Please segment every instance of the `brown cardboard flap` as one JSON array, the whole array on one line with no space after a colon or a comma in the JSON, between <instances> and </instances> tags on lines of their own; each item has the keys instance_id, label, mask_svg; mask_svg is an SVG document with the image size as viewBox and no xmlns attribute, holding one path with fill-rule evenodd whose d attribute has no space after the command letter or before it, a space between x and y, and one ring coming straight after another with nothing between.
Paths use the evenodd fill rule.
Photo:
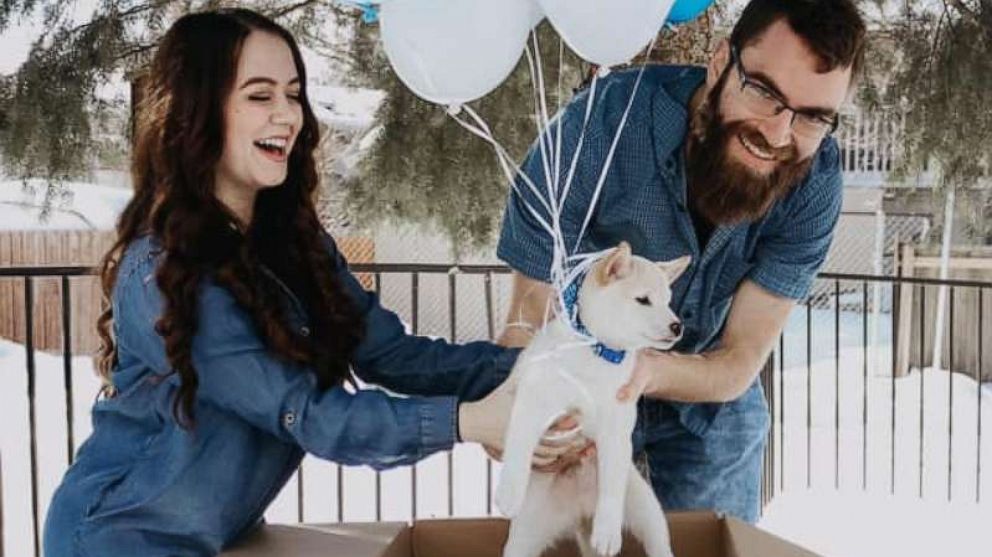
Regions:
<instances>
[{"instance_id":1,"label":"brown cardboard flap","mask_svg":"<svg viewBox=\"0 0 992 557\"><path fill-rule=\"evenodd\" d=\"M363 523L323 524L303 526L265 525L249 536L236 548L224 553L226 557L500 557L509 529L509 521L498 518L473 519L434 519L419 521L409 528L405 523ZM718 517L713 512L678 512L667 515L675 557L818 557L814 554L735 519ZM542 557L575 557L579 554L573 540L567 539L544 553ZM625 535L621 557L645 557L642 548L632 537Z\"/></svg>"},{"instance_id":2,"label":"brown cardboard flap","mask_svg":"<svg viewBox=\"0 0 992 557\"><path fill-rule=\"evenodd\" d=\"M688 511L666 514L672 543L672 551L676 557L723 557L728 555L720 518L715 513L708 511Z\"/></svg>"},{"instance_id":3,"label":"brown cardboard flap","mask_svg":"<svg viewBox=\"0 0 992 557\"><path fill-rule=\"evenodd\" d=\"M408 524L404 522L366 522L364 523L323 523L307 525L311 528L332 534L353 538L371 540L385 546L389 543L402 531L408 529Z\"/></svg>"},{"instance_id":4,"label":"brown cardboard flap","mask_svg":"<svg viewBox=\"0 0 992 557\"><path fill-rule=\"evenodd\" d=\"M499 519L440 519L415 522L412 529L412 551L409 557L500 557L508 532L509 521Z\"/></svg>"},{"instance_id":5,"label":"brown cardboard flap","mask_svg":"<svg viewBox=\"0 0 992 557\"><path fill-rule=\"evenodd\" d=\"M281 556L304 557L381 557L384 548L392 541L399 538L398 534L407 529L405 523L367 523L369 524L290 525L266 524L257 529L234 547L222 553L222 557L268 557Z\"/></svg>"},{"instance_id":6,"label":"brown cardboard flap","mask_svg":"<svg viewBox=\"0 0 992 557\"><path fill-rule=\"evenodd\" d=\"M728 517L723 520L727 540L729 557L822 557L817 554L802 548L732 517Z\"/></svg>"},{"instance_id":7,"label":"brown cardboard flap","mask_svg":"<svg viewBox=\"0 0 992 557\"><path fill-rule=\"evenodd\" d=\"M488 518L484 519L447 519L419 521L414 524L413 528L411 557L501 557L510 524L506 519ZM682 512L668 515L673 551L676 557L725 557L724 529L721 520L713 512ZM569 537L543 553L541 557L575 557L579 554L574 542ZM644 552L637 540L625 533L620 557L644 557Z\"/></svg>"},{"instance_id":8,"label":"brown cardboard flap","mask_svg":"<svg viewBox=\"0 0 992 557\"><path fill-rule=\"evenodd\" d=\"M413 529L413 550L410 557L500 557L509 532L509 520L496 518L483 519L449 519L424 521L415 523ZM543 553L541 557L575 557L579 555L578 548L570 537L561 541ZM636 541L626 535L620 557L643 557L643 553Z\"/></svg>"}]
</instances>

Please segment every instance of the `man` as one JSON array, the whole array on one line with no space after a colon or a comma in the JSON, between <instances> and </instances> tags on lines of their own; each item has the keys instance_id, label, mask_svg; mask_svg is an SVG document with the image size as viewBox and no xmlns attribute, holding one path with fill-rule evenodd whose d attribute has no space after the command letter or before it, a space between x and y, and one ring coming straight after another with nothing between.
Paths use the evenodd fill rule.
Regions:
<instances>
[{"instance_id":1,"label":"man","mask_svg":"<svg viewBox=\"0 0 992 557\"><path fill-rule=\"evenodd\" d=\"M772 349L796 300L804 297L825 258L840 211L842 187L838 147L831 135L837 126L839 109L851 90L864 59L865 26L852 0L751 0L727 40L718 47L707 68L655 66L645 70L592 217L578 252L591 252L629 241L635 253L657 261L692 255L691 266L674 285L672 305L684 323L683 339L672 353L641 353L633 379L618 395L623 400L644 393L633 438L635 458L647 458L653 488L667 510L708 508L754 522L759 514L761 461L769 423L767 406L757 375ZM552 288L548 285L552 243L519 197L532 195L523 186L509 198L497 255L515 269L509 323L500 340L503 344L522 346L543 322ZM560 221L569 250L580 232L607 154L634 88L637 68L613 73L599 82L571 190ZM562 166L567 169L582 129L589 90L579 94L553 124L562 128ZM539 148L532 148L523 168L543 192L543 166ZM526 197L532 207L541 207L535 198Z\"/></svg>"}]
</instances>

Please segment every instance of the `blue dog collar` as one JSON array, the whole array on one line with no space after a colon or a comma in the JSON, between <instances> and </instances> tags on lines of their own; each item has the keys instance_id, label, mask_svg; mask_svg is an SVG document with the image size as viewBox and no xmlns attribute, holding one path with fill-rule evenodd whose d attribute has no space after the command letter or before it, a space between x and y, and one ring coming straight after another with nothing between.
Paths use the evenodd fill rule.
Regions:
<instances>
[{"instance_id":1,"label":"blue dog collar","mask_svg":"<svg viewBox=\"0 0 992 557\"><path fill-rule=\"evenodd\" d=\"M563 291L563 300L568 318L573 327L581 334L594 339L582 322L580 318L577 306L578 293L586 277L586 273L582 273ZM599 357L613 364L620 364L624 359L627 351L611 349L598 340L592 348L595 354Z\"/></svg>"}]
</instances>

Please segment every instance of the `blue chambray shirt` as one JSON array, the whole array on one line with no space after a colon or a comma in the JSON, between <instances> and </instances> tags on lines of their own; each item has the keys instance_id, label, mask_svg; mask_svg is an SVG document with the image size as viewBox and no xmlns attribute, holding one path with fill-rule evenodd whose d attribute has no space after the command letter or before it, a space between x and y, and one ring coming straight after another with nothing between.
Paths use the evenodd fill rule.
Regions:
<instances>
[{"instance_id":1,"label":"blue chambray shirt","mask_svg":"<svg viewBox=\"0 0 992 557\"><path fill-rule=\"evenodd\" d=\"M687 206L683 153L689 118L686 105L705 78L705 68L678 66L649 66L645 70L593 214L578 251L591 252L616 246L622 240L629 242L635 253L654 261L669 260L688 254L692 256L691 265L673 286L672 306L684 324L684 336L675 349L695 354L715 347L734 294L743 279L750 279L776 295L794 299L804 298L826 256L841 209L842 185L838 148L833 138L826 138L816 153L808 176L756 222L715 228L702 254ZM614 72L599 82L573 183L560 217L567 248L572 249L594 194L596 183L634 86L638 68ZM521 197L547 219L547 213L523 182L509 195L497 255L521 274L548 282L552 243L524 204ZM562 167L567 169L581 132L589 95L588 88L576 96L551 124L562 129ZM673 403L684 426L698 434L705 432L721 405ZM539 146L535 142L521 168L545 192L545 173Z\"/></svg>"},{"instance_id":2,"label":"blue chambray shirt","mask_svg":"<svg viewBox=\"0 0 992 557\"><path fill-rule=\"evenodd\" d=\"M195 410L197 422L194 431L181 430L172 418L171 404L179 382L166 358L163 340L153 329L165 303L153 276L162 254L149 236L134 241L125 251L112 297L118 360L112 379L120 394L96 402L92 410L93 433L82 446L52 500L45 528L45 556L136 556L213 555L258 523L264 511L299 465L305 452L346 465L369 465L377 469L412 463L440 450L451 448L455 440L457 401L481 398L505 379L519 352L480 342L459 346L406 334L398 317L380 306L376 296L363 290L328 236L327 245L337 263L339 277L368 324L365 338L352 358L353 371L364 381L419 398L395 398L380 390L347 391L343 386L319 391L312 372L274 357L257 334L249 316L225 289L206 279L200 290L198 333L193 340L192 357L199 379ZM292 325L308 335L306 311L281 282Z\"/></svg>"}]
</instances>

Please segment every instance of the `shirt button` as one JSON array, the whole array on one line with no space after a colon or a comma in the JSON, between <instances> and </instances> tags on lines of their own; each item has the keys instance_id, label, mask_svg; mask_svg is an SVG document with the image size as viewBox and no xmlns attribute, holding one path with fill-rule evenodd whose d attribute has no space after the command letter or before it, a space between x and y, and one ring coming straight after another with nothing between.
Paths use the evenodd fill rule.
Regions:
<instances>
[{"instance_id":1,"label":"shirt button","mask_svg":"<svg viewBox=\"0 0 992 557\"><path fill-rule=\"evenodd\" d=\"M685 319L692 319L694 315L694 312L691 310L687 311L684 313Z\"/></svg>"},{"instance_id":2,"label":"shirt button","mask_svg":"<svg viewBox=\"0 0 992 557\"><path fill-rule=\"evenodd\" d=\"M288 428L292 426L296 423L297 418L295 412L290 411L283 414L283 422L284 426Z\"/></svg>"},{"instance_id":3,"label":"shirt button","mask_svg":"<svg viewBox=\"0 0 992 557\"><path fill-rule=\"evenodd\" d=\"M307 326L302 326L299 331L299 332L303 337L307 337L309 336L311 331L310 330Z\"/></svg>"}]
</instances>

